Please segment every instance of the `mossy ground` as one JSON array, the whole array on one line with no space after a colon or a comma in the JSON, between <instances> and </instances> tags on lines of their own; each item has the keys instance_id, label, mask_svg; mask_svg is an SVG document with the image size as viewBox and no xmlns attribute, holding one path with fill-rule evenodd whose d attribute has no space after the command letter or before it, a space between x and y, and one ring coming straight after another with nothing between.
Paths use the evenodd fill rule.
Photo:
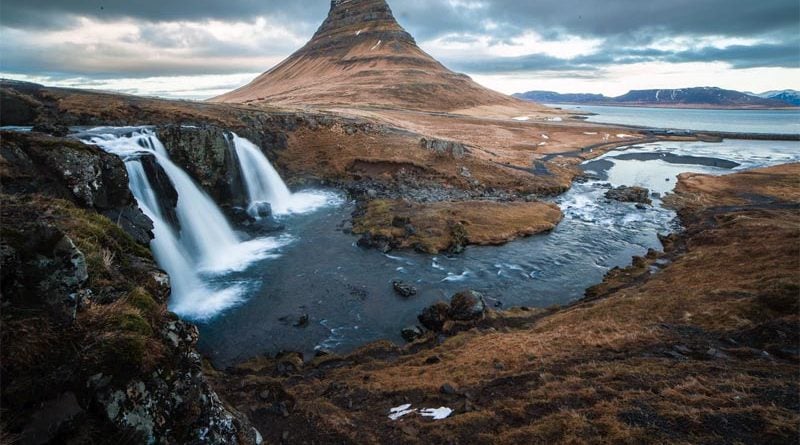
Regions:
<instances>
[{"instance_id":1,"label":"mossy ground","mask_svg":"<svg viewBox=\"0 0 800 445\"><path fill-rule=\"evenodd\" d=\"M0 195L3 204L0 212L3 222L2 243L22 254L31 234L37 233L35 227L42 224L53 226L69 237L85 255L89 278L85 287L91 292L77 312L75 321L67 323L54 320L44 308L38 305L35 290L14 290L14 295L4 295L2 299L13 298L13 303L3 306L0 346L3 384L2 391L3 409L16 415L3 417L5 431L19 431L20 426L14 422L25 419L25 413L36 409L41 402L67 391L83 392L88 376L101 373L123 382L131 376L151 372L163 357L164 345L157 331L166 315L165 303L168 291L155 281L151 273L154 268L148 248L138 244L110 220L91 211L78 208L69 202L38 195L17 196Z\"/></svg>"}]
</instances>

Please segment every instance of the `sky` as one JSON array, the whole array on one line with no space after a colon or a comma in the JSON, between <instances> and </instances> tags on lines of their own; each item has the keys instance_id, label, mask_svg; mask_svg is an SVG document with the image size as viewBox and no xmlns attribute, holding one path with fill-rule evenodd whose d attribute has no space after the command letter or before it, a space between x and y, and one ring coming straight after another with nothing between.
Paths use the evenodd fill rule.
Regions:
<instances>
[{"instance_id":1,"label":"sky","mask_svg":"<svg viewBox=\"0 0 800 445\"><path fill-rule=\"evenodd\" d=\"M601 93L613 96L635 89L711 86L754 92L800 88L800 0L388 0L399 22L414 36L422 48L452 69L469 74L479 83L507 94L540 89L565 93ZM241 86L286 57L307 42L329 12L330 0L1 0L0 5L0 77L32 81L50 85L120 91L126 93L174 98L205 99Z\"/></svg>"}]
</instances>

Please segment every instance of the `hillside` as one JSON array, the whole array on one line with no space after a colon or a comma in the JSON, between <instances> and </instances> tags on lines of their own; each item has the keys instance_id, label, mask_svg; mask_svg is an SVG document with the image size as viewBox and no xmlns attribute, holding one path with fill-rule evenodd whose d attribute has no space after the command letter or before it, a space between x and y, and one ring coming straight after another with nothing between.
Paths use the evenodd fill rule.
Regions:
<instances>
[{"instance_id":1,"label":"hillside","mask_svg":"<svg viewBox=\"0 0 800 445\"><path fill-rule=\"evenodd\" d=\"M329 14L314 36L306 45L279 64L243 87L212 99L211 102L234 103L264 103L290 105L333 106L369 105L420 110L445 111L491 105L501 105L532 108L520 101L482 87L465 75L452 72L418 47L413 37L399 25L385 0L333 0Z\"/></svg>"},{"instance_id":2,"label":"hillside","mask_svg":"<svg viewBox=\"0 0 800 445\"><path fill-rule=\"evenodd\" d=\"M781 108L797 106L790 101L790 95L785 92L777 92L772 96L754 95L737 91L711 87L695 87L697 88L633 90L623 95L615 97L609 97L599 94L563 94L545 91L533 91L514 95L515 97L535 102L546 103L601 105L638 106L703 108Z\"/></svg>"}]
</instances>

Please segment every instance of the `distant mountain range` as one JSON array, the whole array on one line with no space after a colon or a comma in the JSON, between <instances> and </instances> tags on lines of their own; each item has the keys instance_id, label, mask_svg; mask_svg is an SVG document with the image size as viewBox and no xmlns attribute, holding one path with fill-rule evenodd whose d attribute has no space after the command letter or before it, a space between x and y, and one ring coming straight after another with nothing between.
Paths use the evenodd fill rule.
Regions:
<instances>
[{"instance_id":1,"label":"distant mountain range","mask_svg":"<svg viewBox=\"0 0 800 445\"><path fill-rule=\"evenodd\" d=\"M771 91L759 94L748 93L712 87L695 87L697 88L634 90L617 97L608 97L601 94L564 94L548 91L532 91L525 93L514 94L514 97L540 103L551 103L601 105L646 106L685 108L780 108L800 106L800 92L792 90Z\"/></svg>"}]
</instances>

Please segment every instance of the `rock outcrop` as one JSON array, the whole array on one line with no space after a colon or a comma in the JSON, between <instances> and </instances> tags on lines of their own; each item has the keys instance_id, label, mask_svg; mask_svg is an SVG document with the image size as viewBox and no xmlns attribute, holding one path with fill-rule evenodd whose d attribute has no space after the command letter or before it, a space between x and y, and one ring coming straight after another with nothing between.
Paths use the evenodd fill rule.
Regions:
<instances>
[{"instance_id":1,"label":"rock outcrop","mask_svg":"<svg viewBox=\"0 0 800 445\"><path fill-rule=\"evenodd\" d=\"M152 222L141 213L127 188L127 173L121 161L97 148L69 140L35 134L2 133L0 145L1 208L0 261L2 320L0 351L3 384L0 399L5 413L2 419L3 438L22 444L61 443L105 443L117 441L132 443L255 443L258 435L243 417L226 409L207 382L195 346L198 331L166 310L170 290L169 277L156 266L146 246L151 238Z\"/></svg>"}]
</instances>

